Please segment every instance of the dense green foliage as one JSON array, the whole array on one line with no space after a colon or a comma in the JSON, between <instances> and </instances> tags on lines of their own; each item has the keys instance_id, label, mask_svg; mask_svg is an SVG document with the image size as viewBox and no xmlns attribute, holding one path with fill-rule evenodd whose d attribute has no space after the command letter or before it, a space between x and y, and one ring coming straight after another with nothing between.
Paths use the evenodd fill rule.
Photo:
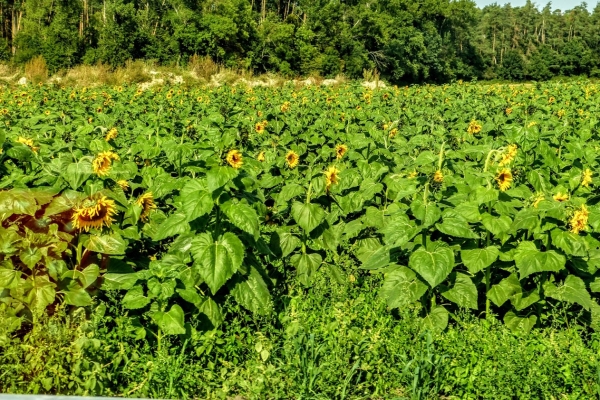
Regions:
<instances>
[{"instance_id":1,"label":"dense green foliage","mask_svg":"<svg viewBox=\"0 0 600 400\"><path fill-rule=\"evenodd\" d=\"M413 311L405 310L393 317L375 294L381 282L375 277L344 287L322 279L308 292L292 291L272 317L256 319L230 301L225 308L226 328L167 341L159 348L155 340L136 339L134 326L123 308L111 301L96 308L87 323L80 309L65 321L62 313L34 329L21 339L3 337L4 319L0 319L0 392L19 393L45 393L170 398L206 398L289 399L303 398L324 399L439 399L441 395L451 399L586 399L597 398L600 388L598 347L600 339L596 333L589 335L563 323L550 328L536 329L528 335L515 335L495 320L476 320L462 314L444 334L434 335L422 330Z\"/></svg>"},{"instance_id":2,"label":"dense green foliage","mask_svg":"<svg viewBox=\"0 0 600 400\"><path fill-rule=\"evenodd\" d=\"M304 0L299 2L226 0L191 2L175 0L138 2L127 0L85 1L2 0L0 11L0 58L23 63L38 54L44 57L52 72L79 64L100 62L118 66L130 59L154 60L163 64L185 64L192 55L208 56L227 67L248 69L258 73L269 71L290 76L316 74L331 76L342 73L351 78L361 78L364 70L377 69L383 77L395 83L432 81L442 82L454 79L489 78L544 80L557 75L600 75L600 7L590 13L584 5L568 11L552 10L549 5L539 10L530 1L521 7L491 5L479 10L472 0L382 1L322 2Z\"/></svg>"}]
</instances>

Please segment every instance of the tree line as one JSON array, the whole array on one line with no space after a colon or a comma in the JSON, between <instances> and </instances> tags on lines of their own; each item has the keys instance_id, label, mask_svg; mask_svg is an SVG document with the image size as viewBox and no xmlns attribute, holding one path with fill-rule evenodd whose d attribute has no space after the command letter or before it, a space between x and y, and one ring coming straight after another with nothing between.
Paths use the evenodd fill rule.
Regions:
<instances>
[{"instance_id":1,"label":"tree line","mask_svg":"<svg viewBox=\"0 0 600 400\"><path fill-rule=\"evenodd\" d=\"M455 79L548 79L552 77L577 75L600 76L600 4L590 13L585 3L568 10L553 10L549 4L539 10L530 0L522 7L492 5L478 8L472 0L101 0L0 0L0 59L6 62L23 63L41 54L52 72L82 64L102 63L117 67L132 59L153 60L161 64L185 65L192 55L205 56L224 66L261 72L274 72L289 76L308 75L362 77L364 70L377 70L383 78L396 83L443 82Z\"/></svg>"}]
</instances>

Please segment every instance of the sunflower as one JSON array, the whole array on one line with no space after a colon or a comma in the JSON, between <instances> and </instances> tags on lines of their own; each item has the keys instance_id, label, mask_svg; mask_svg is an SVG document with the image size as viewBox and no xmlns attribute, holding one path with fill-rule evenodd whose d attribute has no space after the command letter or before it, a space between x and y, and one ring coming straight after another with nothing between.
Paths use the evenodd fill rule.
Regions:
<instances>
[{"instance_id":1,"label":"sunflower","mask_svg":"<svg viewBox=\"0 0 600 400\"><path fill-rule=\"evenodd\" d=\"M102 113L102 108L101 107L97 107L96 112L98 113Z\"/></svg>"},{"instance_id":2,"label":"sunflower","mask_svg":"<svg viewBox=\"0 0 600 400\"><path fill-rule=\"evenodd\" d=\"M480 132L481 132L482 127L476 120L472 120L469 124L467 131L470 134L476 134Z\"/></svg>"},{"instance_id":3,"label":"sunflower","mask_svg":"<svg viewBox=\"0 0 600 400\"><path fill-rule=\"evenodd\" d=\"M540 202L545 199L545 197L542 193L538 194L536 198L534 199L533 203L533 207L536 208L537 208Z\"/></svg>"},{"instance_id":4,"label":"sunflower","mask_svg":"<svg viewBox=\"0 0 600 400\"><path fill-rule=\"evenodd\" d=\"M326 182L326 190L329 191L330 187L333 185L337 184L339 181L339 172L340 172L335 166L331 166L325 171L324 171Z\"/></svg>"},{"instance_id":5,"label":"sunflower","mask_svg":"<svg viewBox=\"0 0 600 400\"><path fill-rule=\"evenodd\" d=\"M47 117L48 116L51 114L50 110L45 110L44 113Z\"/></svg>"},{"instance_id":6,"label":"sunflower","mask_svg":"<svg viewBox=\"0 0 600 400\"><path fill-rule=\"evenodd\" d=\"M257 122L255 125L255 129L258 134L262 134L265 130L266 124L265 122L267 121L262 121L264 122Z\"/></svg>"},{"instance_id":7,"label":"sunflower","mask_svg":"<svg viewBox=\"0 0 600 400\"><path fill-rule=\"evenodd\" d=\"M348 148L346 145L342 144L338 144L335 149L336 151L336 157L337 159L341 159L344 155L347 152Z\"/></svg>"},{"instance_id":8,"label":"sunflower","mask_svg":"<svg viewBox=\"0 0 600 400\"><path fill-rule=\"evenodd\" d=\"M110 169L113 160L118 160L119 156L115 153L111 151L106 151L98 154L95 158L92 163L93 170L97 175L102 176L107 175Z\"/></svg>"},{"instance_id":9,"label":"sunflower","mask_svg":"<svg viewBox=\"0 0 600 400\"><path fill-rule=\"evenodd\" d=\"M513 109L509 107L510 108L506 108L505 111L506 115L510 115L513 111Z\"/></svg>"},{"instance_id":10,"label":"sunflower","mask_svg":"<svg viewBox=\"0 0 600 400\"><path fill-rule=\"evenodd\" d=\"M504 153L503 152L502 158L499 164L501 166L507 165L508 164L513 161L517 154L517 145L515 144L511 144L506 147L506 149Z\"/></svg>"},{"instance_id":11,"label":"sunflower","mask_svg":"<svg viewBox=\"0 0 600 400\"><path fill-rule=\"evenodd\" d=\"M588 220L589 212L586 206L582 205L581 209L575 211L570 221L570 225L571 227L570 232L577 234L581 231L586 229Z\"/></svg>"},{"instance_id":12,"label":"sunflower","mask_svg":"<svg viewBox=\"0 0 600 400\"><path fill-rule=\"evenodd\" d=\"M280 109L282 113L284 113L290 110L291 104L289 101L285 101L283 105L281 105Z\"/></svg>"},{"instance_id":13,"label":"sunflower","mask_svg":"<svg viewBox=\"0 0 600 400\"><path fill-rule=\"evenodd\" d=\"M126 190L129 188L129 183L125 180L119 180L116 182L124 192Z\"/></svg>"},{"instance_id":14,"label":"sunflower","mask_svg":"<svg viewBox=\"0 0 600 400\"><path fill-rule=\"evenodd\" d=\"M398 129L396 128L394 128L390 130L389 134L389 138L393 138L397 135L398 131Z\"/></svg>"},{"instance_id":15,"label":"sunflower","mask_svg":"<svg viewBox=\"0 0 600 400\"><path fill-rule=\"evenodd\" d=\"M548 100L548 103L551 104L555 102L555 97L551 96Z\"/></svg>"},{"instance_id":16,"label":"sunflower","mask_svg":"<svg viewBox=\"0 0 600 400\"><path fill-rule=\"evenodd\" d=\"M118 133L118 131L116 127L112 127L107 133L105 139L107 142L116 138Z\"/></svg>"},{"instance_id":17,"label":"sunflower","mask_svg":"<svg viewBox=\"0 0 600 400\"><path fill-rule=\"evenodd\" d=\"M287 153L285 158L287 163L290 168L295 168L299 163L299 157L297 153L296 153L292 150L291 150Z\"/></svg>"},{"instance_id":18,"label":"sunflower","mask_svg":"<svg viewBox=\"0 0 600 400\"><path fill-rule=\"evenodd\" d=\"M157 208L156 204L154 203L153 196L152 192L146 192L136 199L136 204L142 208L142 212L140 216L143 221L147 221L149 215L153 210Z\"/></svg>"},{"instance_id":19,"label":"sunflower","mask_svg":"<svg viewBox=\"0 0 600 400\"><path fill-rule=\"evenodd\" d=\"M106 198L107 196L99 195L88 198L78 207L74 208L72 219L73 226L77 229L87 231L91 228L100 229L104 226L109 227L113 221L112 215L116 214L115 202Z\"/></svg>"},{"instance_id":20,"label":"sunflower","mask_svg":"<svg viewBox=\"0 0 600 400\"><path fill-rule=\"evenodd\" d=\"M438 170L434 173L433 178L434 182L439 183L443 183L444 178L443 174L441 170Z\"/></svg>"},{"instance_id":21,"label":"sunflower","mask_svg":"<svg viewBox=\"0 0 600 400\"><path fill-rule=\"evenodd\" d=\"M581 185L585 187L589 187L589 186L592 182L592 171L589 169L585 169L582 175L582 178Z\"/></svg>"},{"instance_id":22,"label":"sunflower","mask_svg":"<svg viewBox=\"0 0 600 400\"><path fill-rule=\"evenodd\" d=\"M495 179L498 184L499 188L501 191L505 191L510 188L511 184L512 184L513 178L511 171L507 168L504 168L499 172L495 178Z\"/></svg>"},{"instance_id":23,"label":"sunflower","mask_svg":"<svg viewBox=\"0 0 600 400\"><path fill-rule=\"evenodd\" d=\"M28 139L23 137L19 137L16 141L27 146L35 153L37 153L38 147L35 147L32 139Z\"/></svg>"},{"instance_id":24,"label":"sunflower","mask_svg":"<svg viewBox=\"0 0 600 400\"><path fill-rule=\"evenodd\" d=\"M559 118L562 118L566 113L564 109L562 109L558 111L557 114Z\"/></svg>"},{"instance_id":25,"label":"sunflower","mask_svg":"<svg viewBox=\"0 0 600 400\"><path fill-rule=\"evenodd\" d=\"M408 178L411 179L412 179L418 176L418 172L415 170L413 170L413 171L409 173ZM443 181L443 177L442 175L442 179Z\"/></svg>"},{"instance_id":26,"label":"sunflower","mask_svg":"<svg viewBox=\"0 0 600 400\"><path fill-rule=\"evenodd\" d=\"M262 151L258 154L257 159L260 162L264 162L265 160L265 153L266 152Z\"/></svg>"},{"instance_id":27,"label":"sunflower","mask_svg":"<svg viewBox=\"0 0 600 400\"><path fill-rule=\"evenodd\" d=\"M553 198L555 201L562 202L567 201L569 198L568 194L564 194L560 192L557 193L557 194L553 196Z\"/></svg>"},{"instance_id":28,"label":"sunflower","mask_svg":"<svg viewBox=\"0 0 600 400\"><path fill-rule=\"evenodd\" d=\"M242 155L239 151L234 149L229 151L226 157L227 162L233 167L233 168L238 169L243 165L243 159Z\"/></svg>"}]
</instances>

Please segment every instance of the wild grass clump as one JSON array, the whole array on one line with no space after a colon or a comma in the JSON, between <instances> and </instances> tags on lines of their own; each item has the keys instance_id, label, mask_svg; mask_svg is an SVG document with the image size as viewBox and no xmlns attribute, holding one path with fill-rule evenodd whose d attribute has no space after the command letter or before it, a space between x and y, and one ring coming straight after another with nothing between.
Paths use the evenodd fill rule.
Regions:
<instances>
[{"instance_id":1,"label":"wild grass clump","mask_svg":"<svg viewBox=\"0 0 600 400\"><path fill-rule=\"evenodd\" d=\"M40 55L33 58L26 63L24 69L27 80L35 84L46 82L48 78L49 74L47 65L45 60L43 56Z\"/></svg>"}]
</instances>

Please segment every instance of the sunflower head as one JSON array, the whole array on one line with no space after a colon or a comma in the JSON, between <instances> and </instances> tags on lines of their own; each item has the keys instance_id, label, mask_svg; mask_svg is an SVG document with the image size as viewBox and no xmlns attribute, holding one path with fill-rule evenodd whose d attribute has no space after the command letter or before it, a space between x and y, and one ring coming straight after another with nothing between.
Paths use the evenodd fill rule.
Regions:
<instances>
[{"instance_id":1,"label":"sunflower head","mask_svg":"<svg viewBox=\"0 0 600 400\"><path fill-rule=\"evenodd\" d=\"M565 116L566 113L564 109L562 109L558 111L557 114L559 118L563 118L561 117Z\"/></svg>"},{"instance_id":2,"label":"sunflower head","mask_svg":"<svg viewBox=\"0 0 600 400\"><path fill-rule=\"evenodd\" d=\"M101 195L97 195L85 199L78 207L74 208L72 219L73 226L77 229L87 231L91 228L100 229L104 226L109 227L113 221L112 216L116 214L116 210L114 201L106 198L106 196Z\"/></svg>"},{"instance_id":3,"label":"sunflower head","mask_svg":"<svg viewBox=\"0 0 600 400\"><path fill-rule=\"evenodd\" d=\"M553 196L553 198L555 201L562 202L567 201L569 198L568 194L564 194L560 192L557 193L557 194Z\"/></svg>"},{"instance_id":4,"label":"sunflower head","mask_svg":"<svg viewBox=\"0 0 600 400\"><path fill-rule=\"evenodd\" d=\"M585 187L589 187L589 186L592 182L592 171L589 169L585 169L582 175L582 178L581 185Z\"/></svg>"},{"instance_id":5,"label":"sunflower head","mask_svg":"<svg viewBox=\"0 0 600 400\"><path fill-rule=\"evenodd\" d=\"M339 173L340 171L334 166L330 166L324 173L326 181L326 188L328 192L330 188L333 185L337 184L339 181Z\"/></svg>"},{"instance_id":6,"label":"sunflower head","mask_svg":"<svg viewBox=\"0 0 600 400\"><path fill-rule=\"evenodd\" d=\"M142 212L140 217L143 221L147 221L150 214L153 210L157 208L156 204L154 202L153 196L152 192L146 192L136 199L136 204L142 208Z\"/></svg>"},{"instance_id":7,"label":"sunflower head","mask_svg":"<svg viewBox=\"0 0 600 400\"><path fill-rule=\"evenodd\" d=\"M110 169L113 160L118 160L119 158L117 154L111 151L106 151L98 154L95 158L92 163L93 171L99 176L103 176L107 175Z\"/></svg>"},{"instance_id":8,"label":"sunflower head","mask_svg":"<svg viewBox=\"0 0 600 400\"><path fill-rule=\"evenodd\" d=\"M476 120L472 120L469 124L467 131L468 133L472 135L481 132L482 127Z\"/></svg>"},{"instance_id":9,"label":"sunflower head","mask_svg":"<svg viewBox=\"0 0 600 400\"><path fill-rule=\"evenodd\" d=\"M394 138L398 133L398 129L396 128L394 128L389 131L389 138Z\"/></svg>"},{"instance_id":10,"label":"sunflower head","mask_svg":"<svg viewBox=\"0 0 600 400\"><path fill-rule=\"evenodd\" d=\"M233 167L233 168L238 169L243 165L243 158L241 153L237 150L234 149L229 151L226 157L227 162Z\"/></svg>"},{"instance_id":11,"label":"sunflower head","mask_svg":"<svg viewBox=\"0 0 600 400\"><path fill-rule=\"evenodd\" d=\"M534 199L532 204L534 208L537 208L540 202L545 199L545 198L544 194L539 193Z\"/></svg>"},{"instance_id":12,"label":"sunflower head","mask_svg":"<svg viewBox=\"0 0 600 400\"><path fill-rule=\"evenodd\" d=\"M341 159L344 155L347 152L348 148L346 145L342 144L338 144L335 149L336 151L336 157L337 159Z\"/></svg>"},{"instance_id":13,"label":"sunflower head","mask_svg":"<svg viewBox=\"0 0 600 400\"><path fill-rule=\"evenodd\" d=\"M35 147L32 139L25 138L23 137L19 137L16 141L27 146L35 153L37 153L38 147Z\"/></svg>"},{"instance_id":14,"label":"sunflower head","mask_svg":"<svg viewBox=\"0 0 600 400\"><path fill-rule=\"evenodd\" d=\"M105 139L107 142L116 138L118 133L118 131L116 127L112 127L107 133Z\"/></svg>"},{"instance_id":15,"label":"sunflower head","mask_svg":"<svg viewBox=\"0 0 600 400\"><path fill-rule=\"evenodd\" d=\"M255 125L255 130L258 134L262 134L265 130L265 125L261 122L257 122Z\"/></svg>"},{"instance_id":16,"label":"sunflower head","mask_svg":"<svg viewBox=\"0 0 600 400\"><path fill-rule=\"evenodd\" d=\"M513 161L517 154L518 150L517 145L515 144L511 144L506 147L506 148L503 154L500 162L499 165L502 166L506 165Z\"/></svg>"},{"instance_id":17,"label":"sunflower head","mask_svg":"<svg viewBox=\"0 0 600 400\"><path fill-rule=\"evenodd\" d=\"M285 157L286 161L286 162L290 168L295 168L299 163L299 157L297 153L296 154L293 150L289 150Z\"/></svg>"},{"instance_id":18,"label":"sunflower head","mask_svg":"<svg viewBox=\"0 0 600 400\"><path fill-rule=\"evenodd\" d=\"M582 205L580 209L575 211L570 221L570 225L571 227L570 232L577 234L581 231L585 230L587 227L589 212L586 206Z\"/></svg>"},{"instance_id":19,"label":"sunflower head","mask_svg":"<svg viewBox=\"0 0 600 400\"><path fill-rule=\"evenodd\" d=\"M510 115L512 113L513 109L509 107L505 109L505 111L506 115Z\"/></svg>"},{"instance_id":20,"label":"sunflower head","mask_svg":"<svg viewBox=\"0 0 600 400\"><path fill-rule=\"evenodd\" d=\"M129 188L129 184L127 180L119 180L116 182L119 187L124 191L128 189Z\"/></svg>"},{"instance_id":21,"label":"sunflower head","mask_svg":"<svg viewBox=\"0 0 600 400\"><path fill-rule=\"evenodd\" d=\"M285 101L283 105L281 105L280 109L282 113L284 113L290 110L291 104L289 101Z\"/></svg>"},{"instance_id":22,"label":"sunflower head","mask_svg":"<svg viewBox=\"0 0 600 400\"><path fill-rule=\"evenodd\" d=\"M499 188L501 191L505 191L510 188L511 184L512 184L513 178L511 171L507 168L503 168L505 169L500 170L496 176L495 179L497 183Z\"/></svg>"},{"instance_id":23,"label":"sunflower head","mask_svg":"<svg viewBox=\"0 0 600 400\"><path fill-rule=\"evenodd\" d=\"M262 151L258 154L257 159L260 162L264 162L265 160L265 153L266 152Z\"/></svg>"},{"instance_id":24,"label":"sunflower head","mask_svg":"<svg viewBox=\"0 0 600 400\"><path fill-rule=\"evenodd\" d=\"M433 177L433 181L437 183L443 183L444 179L444 178L443 174L441 170L437 170L434 174Z\"/></svg>"}]
</instances>

